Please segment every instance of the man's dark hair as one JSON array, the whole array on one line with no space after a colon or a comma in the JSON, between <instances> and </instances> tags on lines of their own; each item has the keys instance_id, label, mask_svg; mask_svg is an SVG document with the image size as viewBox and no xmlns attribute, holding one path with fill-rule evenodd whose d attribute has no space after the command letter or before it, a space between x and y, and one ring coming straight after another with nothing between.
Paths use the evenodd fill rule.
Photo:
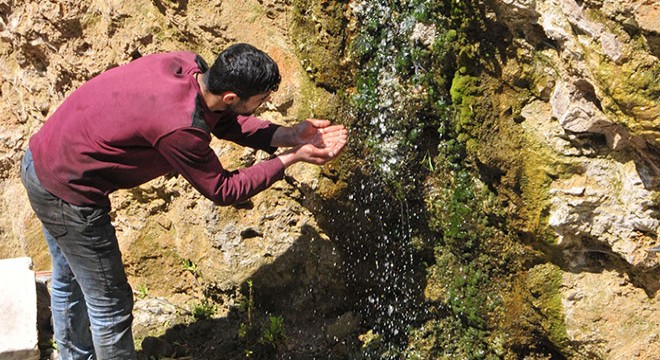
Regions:
<instances>
[{"instance_id":1,"label":"man's dark hair","mask_svg":"<svg viewBox=\"0 0 660 360\"><path fill-rule=\"evenodd\" d=\"M249 44L239 43L229 47L220 54L212 65L206 78L206 84L209 91L214 94L218 95L228 91L236 93L241 100L246 100L252 96L270 91L277 91L281 78L277 64L264 52Z\"/></svg>"}]
</instances>

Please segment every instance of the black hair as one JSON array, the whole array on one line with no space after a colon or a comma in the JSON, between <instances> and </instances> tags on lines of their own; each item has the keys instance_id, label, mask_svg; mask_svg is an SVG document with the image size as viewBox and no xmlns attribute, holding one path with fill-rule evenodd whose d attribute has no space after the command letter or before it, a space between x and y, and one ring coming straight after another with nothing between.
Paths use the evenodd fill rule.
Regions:
<instances>
[{"instance_id":1,"label":"black hair","mask_svg":"<svg viewBox=\"0 0 660 360\"><path fill-rule=\"evenodd\" d=\"M228 91L236 93L240 99L246 100L252 96L270 91L277 91L281 78L277 64L264 52L248 44L240 43L232 45L220 53L206 75L206 86L211 93L218 95Z\"/></svg>"}]
</instances>

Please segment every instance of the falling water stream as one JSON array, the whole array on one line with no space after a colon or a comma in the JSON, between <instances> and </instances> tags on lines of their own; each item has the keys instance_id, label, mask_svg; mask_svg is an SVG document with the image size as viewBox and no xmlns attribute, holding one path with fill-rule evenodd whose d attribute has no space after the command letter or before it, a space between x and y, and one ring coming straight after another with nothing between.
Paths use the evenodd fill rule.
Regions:
<instances>
[{"instance_id":1,"label":"falling water stream","mask_svg":"<svg viewBox=\"0 0 660 360\"><path fill-rule=\"evenodd\" d=\"M355 90L349 97L354 145L360 161L347 195L347 203L338 207L338 214L329 221L345 241L342 247L344 258L343 268L350 288L355 289L360 311L372 330L362 338L365 359L434 358L438 357L475 359L498 358L504 354L502 335L489 329L489 321L502 302L494 277L505 278L516 262L499 250L506 246L514 250L509 237L490 225L482 210L488 192L471 173L466 161L465 141L461 141L458 110L453 103L455 92L461 91L454 78L458 72L468 77L464 68L470 50L463 50L460 37L472 23L469 16L480 21L472 2L413 0L364 0L350 3L351 11L358 25L349 46L351 56L356 65ZM426 349L420 353L423 342Z\"/></svg>"},{"instance_id":2,"label":"falling water stream","mask_svg":"<svg viewBox=\"0 0 660 360\"><path fill-rule=\"evenodd\" d=\"M447 30L437 28L428 18L430 1L371 1L352 2L351 9L360 27L350 49L359 64L356 89L350 100L352 116L355 120L354 128L358 133L357 146L363 149L364 162L360 169L362 173L347 196L349 203L336 218L343 223L334 226L350 229L349 242L344 248L345 258L344 270L353 288L359 289L360 306L364 316L372 321L374 333L383 339L394 354L405 346L409 328L419 325L428 316L424 302L424 290L426 283L426 271L423 262L433 258L418 245L431 241L423 195L425 178L433 171L433 159L441 142L446 119L451 113L445 102L446 91L438 86L436 75L430 71L433 64L430 47L446 38Z\"/></svg>"}]
</instances>

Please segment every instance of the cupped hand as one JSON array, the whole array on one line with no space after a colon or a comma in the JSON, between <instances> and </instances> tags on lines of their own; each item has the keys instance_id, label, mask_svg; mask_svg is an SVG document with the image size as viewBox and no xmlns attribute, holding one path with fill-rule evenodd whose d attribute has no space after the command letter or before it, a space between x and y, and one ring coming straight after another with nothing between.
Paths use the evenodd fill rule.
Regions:
<instances>
[{"instance_id":1,"label":"cupped hand","mask_svg":"<svg viewBox=\"0 0 660 360\"><path fill-rule=\"evenodd\" d=\"M333 152L337 154L346 142L348 134L346 128L342 125L331 125L330 121L317 119L308 119L301 122L294 127L294 131L298 144L311 144L318 148L330 148L337 147L337 145L342 144L340 148Z\"/></svg>"},{"instance_id":2,"label":"cupped hand","mask_svg":"<svg viewBox=\"0 0 660 360\"><path fill-rule=\"evenodd\" d=\"M336 158L346 144L346 139L336 141L330 146L322 147L318 147L312 144L305 144L294 147L280 155L283 162L286 166L300 161L318 165L322 165Z\"/></svg>"}]
</instances>

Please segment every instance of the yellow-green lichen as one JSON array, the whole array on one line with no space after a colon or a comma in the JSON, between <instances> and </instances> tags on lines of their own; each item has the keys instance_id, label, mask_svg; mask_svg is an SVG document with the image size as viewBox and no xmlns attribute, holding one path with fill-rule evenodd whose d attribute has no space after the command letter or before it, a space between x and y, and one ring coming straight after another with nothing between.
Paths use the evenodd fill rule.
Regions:
<instances>
[{"instance_id":1,"label":"yellow-green lichen","mask_svg":"<svg viewBox=\"0 0 660 360\"><path fill-rule=\"evenodd\" d=\"M532 297L532 302L535 308L541 315L541 325L546 332L553 344L563 347L568 347L569 341L565 324L564 312L562 302L562 296L559 289L562 284L562 273L560 268L553 264L548 263L536 266L528 271L527 280L527 286Z\"/></svg>"}]
</instances>

